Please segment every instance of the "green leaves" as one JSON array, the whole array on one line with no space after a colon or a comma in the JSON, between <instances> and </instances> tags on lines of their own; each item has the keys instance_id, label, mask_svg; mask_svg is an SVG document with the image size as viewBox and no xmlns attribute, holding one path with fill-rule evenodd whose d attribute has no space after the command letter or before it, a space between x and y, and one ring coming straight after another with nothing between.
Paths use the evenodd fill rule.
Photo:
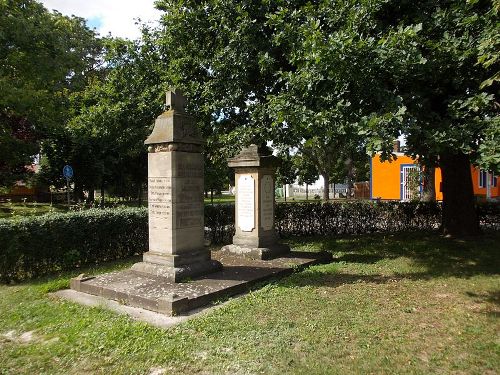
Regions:
<instances>
[{"instance_id":1,"label":"green leaves","mask_svg":"<svg viewBox=\"0 0 500 375\"><path fill-rule=\"evenodd\" d=\"M68 117L68 98L71 92L77 91L83 88L97 61L101 46L94 33L87 28L83 19L75 17L66 17L56 12L50 13L38 2L31 0L1 0L0 5L0 93L0 131L2 142L8 149L0 146L0 186L8 186L18 179L26 178L25 165L31 164L34 156L39 153L40 141L66 121ZM11 148L7 145L17 145Z\"/></svg>"}]
</instances>

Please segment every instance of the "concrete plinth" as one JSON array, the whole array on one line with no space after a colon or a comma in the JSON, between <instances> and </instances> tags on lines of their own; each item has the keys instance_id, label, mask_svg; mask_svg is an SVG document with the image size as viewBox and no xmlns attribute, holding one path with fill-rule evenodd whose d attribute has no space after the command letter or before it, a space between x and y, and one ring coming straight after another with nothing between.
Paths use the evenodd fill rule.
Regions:
<instances>
[{"instance_id":1,"label":"concrete plinth","mask_svg":"<svg viewBox=\"0 0 500 375\"><path fill-rule=\"evenodd\" d=\"M173 282L180 282L185 281L197 276L215 272L222 269L222 265L217 261L209 259L204 261L198 261L178 266L172 266L154 263L152 262L140 262L135 264L131 267L131 271L142 274L163 278Z\"/></svg>"},{"instance_id":2,"label":"concrete plinth","mask_svg":"<svg viewBox=\"0 0 500 375\"><path fill-rule=\"evenodd\" d=\"M322 263L331 261L331 254L327 253L290 252L286 255L269 260L262 260L252 259L234 254L215 251L212 255L213 260L224 266L220 271L193 278L186 282L178 282L168 281L163 277L159 277L151 273L140 273L128 270L110 273L93 277L82 275L71 280L71 288L78 291L118 301L126 305L142 308L171 316L178 315L233 295L244 293L255 284L272 278L284 276L314 264Z\"/></svg>"},{"instance_id":3,"label":"concrete plinth","mask_svg":"<svg viewBox=\"0 0 500 375\"><path fill-rule=\"evenodd\" d=\"M247 257L253 259L268 260L273 259L282 255L286 254L290 252L290 248L288 245L276 243L267 247L255 247L241 246L233 244L224 246L221 251L234 254L240 256Z\"/></svg>"}]
</instances>

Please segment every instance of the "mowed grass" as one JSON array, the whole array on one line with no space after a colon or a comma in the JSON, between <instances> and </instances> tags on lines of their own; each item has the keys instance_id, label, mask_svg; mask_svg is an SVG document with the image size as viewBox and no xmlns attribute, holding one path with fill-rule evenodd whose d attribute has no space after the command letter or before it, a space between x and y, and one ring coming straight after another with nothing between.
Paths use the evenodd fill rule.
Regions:
<instances>
[{"instance_id":1,"label":"mowed grass","mask_svg":"<svg viewBox=\"0 0 500 375\"><path fill-rule=\"evenodd\" d=\"M27 216L36 216L54 212L65 212L68 210L67 206L61 204L57 204L51 205L47 203L23 203L15 202L17 203L10 202L12 203L0 203L0 218L2 219L17 218Z\"/></svg>"},{"instance_id":2,"label":"mowed grass","mask_svg":"<svg viewBox=\"0 0 500 375\"><path fill-rule=\"evenodd\" d=\"M285 374L407 373L424 374L497 374L500 367L500 280L499 273L500 233L489 233L478 239L462 240L447 239L431 233L407 234L355 236L338 239L296 239L288 241L295 247L304 250L325 250L333 253L335 262L317 266L254 290L245 296L231 300L220 308L169 329L158 329L99 308L90 308L54 298L48 292L67 286L71 273L13 286L0 286L0 374L82 374L86 373L127 374ZM89 270L99 272L130 266L133 259Z\"/></svg>"}]
</instances>

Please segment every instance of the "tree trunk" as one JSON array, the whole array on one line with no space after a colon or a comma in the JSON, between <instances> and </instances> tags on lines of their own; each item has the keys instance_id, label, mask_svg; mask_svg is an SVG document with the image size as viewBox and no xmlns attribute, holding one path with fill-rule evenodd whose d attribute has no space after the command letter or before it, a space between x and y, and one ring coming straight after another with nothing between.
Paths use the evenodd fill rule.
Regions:
<instances>
[{"instance_id":1,"label":"tree trunk","mask_svg":"<svg viewBox=\"0 0 500 375\"><path fill-rule=\"evenodd\" d=\"M306 201L308 201L308 185L306 182Z\"/></svg>"},{"instance_id":2,"label":"tree trunk","mask_svg":"<svg viewBox=\"0 0 500 375\"><path fill-rule=\"evenodd\" d=\"M211 189L210 192L210 197L211 203L213 206L213 199L214 193L214 189Z\"/></svg>"},{"instance_id":3,"label":"tree trunk","mask_svg":"<svg viewBox=\"0 0 500 375\"><path fill-rule=\"evenodd\" d=\"M101 183L100 191L101 195L101 199L100 206L102 208L104 208L104 193L105 195L104 187L104 183Z\"/></svg>"},{"instance_id":4,"label":"tree trunk","mask_svg":"<svg viewBox=\"0 0 500 375\"><path fill-rule=\"evenodd\" d=\"M83 186L81 183L81 182L75 180L74 186L74 190L73 192L75 201L78 202L80 202L84 200Z\"/></svg>"},{"instance_id":5,"label":"tree trunk","mask_svg":"<svg viewBox=\"0 0 500 375\"><path fill-rule=\"evenodd\" d=\"M139 208L142 204L142 197L143 191L142 187L143 187L141 182L139 182L138 187L138 202Z\"/></svg>"},{"instance_id":6,"label":"tree trunk","mask_svg":"<svg viewBox=\"0 0 500 375\"><path fill-rule=\"evenodd\" d=\"M327 173L322 173L322 176L324 180L324 184L323 199L324 201L328 201L329 199L329 189L330 191L329 184L330 183L329 174Z\"/></svg>"},{"instance_id":7,"label":"tree trunk","mask_svg":"<svg viewBox=\"0 0 500 375\"><path fill-rule=\"evenodd\" d=\"M87 203L89 203L94 202L95 196L95 191L93 186L91 186L88 191Z\"/></svg>"},{"instance_id":8,"label":"tree trunk","mask_svg":"<svg viewBox=\"0 0 500 375\"><path fill-rule=\"evenodd\" d=\"M346 198L351 198L353 185L354 165L352 158L348 158L346 162L345 162L347 169L347 189Z\"/></svg>"},{"instance_id":9,"label":"tree trunk","mask_svg":"<svg viewBox=\"0 0 500 375\"><path fill-rule=\"evenodd\" d=\"M475 208L469 156L460 153L458 154L446 154L440 155L440 164L442 172L443 209L442 222L442 230L445 235L458 236L478 235L480 232L478 219Z\"/></svg>"},{"instance_id":10,"label":"tree trunk","mask_svg":"<svg viewBox=\"0 0 500 375\"><path fill-rule=\"evenodd\" d=\"M283 185L284 199L285 203L286 201L286 196L287 198L286 193L286 185L287 184Z\"/></svg>"},{"instance_id":11,"label":"tree trunk","mask_svg":"<svg viewBox=\"0 0 500 375\"><path fill-rule=\"evenodd\" d=\"M423 188L422 201L427 202L435 202L436 198L435 185L435 167L424 167L423 172Z\"/></svg>"}]
</instances>

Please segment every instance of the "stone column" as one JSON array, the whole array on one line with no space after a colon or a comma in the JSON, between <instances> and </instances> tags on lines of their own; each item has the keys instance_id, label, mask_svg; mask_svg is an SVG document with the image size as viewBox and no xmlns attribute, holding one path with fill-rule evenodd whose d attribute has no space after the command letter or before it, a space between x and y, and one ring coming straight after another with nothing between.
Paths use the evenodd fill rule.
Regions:
<instances>
[{"instance_id":1,"label":"stone column","mask_svg":"<svg viewBox=\"0 0 500 375\"><path fill-rule=\"evenodd\" d=\"M278 164L278 159L272 155L269 149L264 146L251 145L243 150L234 158L229 160L228 165L235 169L236 198L235 207L235 232L232 245L223 246L222 251L257 259L270 259L291 251L289 247L278 242L278 238L275 232L274 222L275 194L275 171Z\"/></svg>"},{"instance_id":2,"label":"stone column","mask_svg":"<svg viewBox=\"0 0 500 375\"><path fill-rule=\"evenodd\" d=\"M169 281L177 282L187 278L217 271L222 268L220 263L211 259L210 251L204 247L204 203L203 199L204 177L204 162L202 152L203 141L192 117L184 112L185 98L178 92L167 92L167 110L157 118L152 132L145 142L148 146L148 181L149 249L143 256L143 261L132 266L132 271L166 278Z\"/></svg>"}]
</instances>

